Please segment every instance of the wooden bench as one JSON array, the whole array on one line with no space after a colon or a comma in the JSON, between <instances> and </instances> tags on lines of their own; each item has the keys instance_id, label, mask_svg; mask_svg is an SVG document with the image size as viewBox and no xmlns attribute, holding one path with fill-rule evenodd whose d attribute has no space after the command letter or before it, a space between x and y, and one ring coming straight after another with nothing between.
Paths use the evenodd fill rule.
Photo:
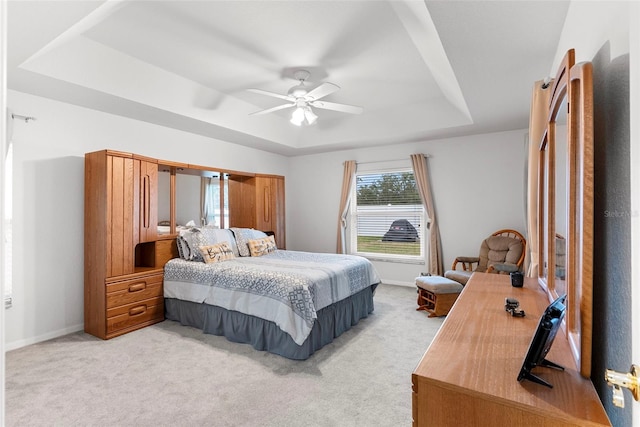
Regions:
<instances>
[{"instance_id":1,"label":"wooden bench","mask_svg":"<svg viewBox=\"0 0 640 427\"><path fill-rule=\"evenodd\" d=\"M416 278L416 285L418 289L418 294L417 303L419 307L415 310L429 312L429 317L446 316L462 291L463 287L460 283L441 276L421 276Z\"/></svg>"}]
</instances>

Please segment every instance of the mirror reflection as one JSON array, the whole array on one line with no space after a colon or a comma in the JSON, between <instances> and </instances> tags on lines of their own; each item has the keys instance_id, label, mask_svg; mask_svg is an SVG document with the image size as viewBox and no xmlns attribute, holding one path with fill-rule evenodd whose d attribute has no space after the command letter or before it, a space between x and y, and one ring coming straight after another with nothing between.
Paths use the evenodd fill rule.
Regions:
<instances>
[{"instance_id":1,"label":"mirror reflection","mask_svg":"<svg viewBox=\"0 0 640 427\"><path fill-rule=\"evenodd\" d=\"M568 216L567 211L568 200L567 185L567 163L568 141L567 122L567 101L565 97L558 111L555 130L555 163L555 195L554 199L555 203L555 243L554 288L556 295L563 295L567 292L566 279L566 261L567 245L566 241L567 231L567 220Z\"/></svg>"},{"instance_id":2,"label":"mirror reflection","mask_svg":"<svg viewBox=\"0 0 640 427\"><path fill-rule=\"evenodd\" d=\"M229 222L228 199L228 174L210 171L178 168L175 175L176 185L175 195L176 199L176 233L187 226L214 226L220 228L228 227ZM158 234L170 234L171 208L171 192L170 187L171 173L169 168L160 168L158 176ZM225 216L220 216L222 211Z\"/></svg>"}]
</instances>

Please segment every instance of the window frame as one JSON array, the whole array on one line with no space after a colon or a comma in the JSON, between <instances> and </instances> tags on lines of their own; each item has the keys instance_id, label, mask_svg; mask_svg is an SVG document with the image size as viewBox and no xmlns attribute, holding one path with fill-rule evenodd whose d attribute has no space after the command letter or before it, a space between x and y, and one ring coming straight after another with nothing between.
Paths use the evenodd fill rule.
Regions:
<instances>
[{"instance_id":1,"label":"window frame","mask_svg":"<svg viewBox=\"0 0 640 427\"><path fill-rule=\"evenodd\" d=\"M403 166L401 167L386 167L364 170L355 172L350 196L349 209L347 253L364 257L370 260L386 261L391 262L415 264L424 264L427 251L428 240L426 237L425 230L427 219L426 210L423 203L420 204L422 208L419 213L420 221L420 227L417 226L420 244L420 255L407 255L373 252L366 252L358 251L358 218L362 216L366 217L369 216L379 215L384 211L380 210L363 213L357 213L357 184L359 176L410 173L415 173L411 167ZM403 211L415 217L416 211L407 209L406 211L399 210L393 213L399 215L397 219L402 219Z\"/></svg>"}]
</instances>

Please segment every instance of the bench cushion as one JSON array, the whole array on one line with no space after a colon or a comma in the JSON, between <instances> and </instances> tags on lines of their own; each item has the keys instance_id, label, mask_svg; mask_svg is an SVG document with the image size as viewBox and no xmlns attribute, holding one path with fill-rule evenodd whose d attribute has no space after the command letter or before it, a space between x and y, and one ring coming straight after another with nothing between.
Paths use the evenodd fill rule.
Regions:
<instances>
[{"instance_id":1,"label":"bench cushion","mask_svg":"<svg viewBox=\"0 0 640 427\"><path fill-rule=\"evenodd\" d=\"M443 294L460 293L464 287L460 283L441 276L421 276L416 278L416 285L420 288L436 294Z\"/></svg>"}]
</instances>

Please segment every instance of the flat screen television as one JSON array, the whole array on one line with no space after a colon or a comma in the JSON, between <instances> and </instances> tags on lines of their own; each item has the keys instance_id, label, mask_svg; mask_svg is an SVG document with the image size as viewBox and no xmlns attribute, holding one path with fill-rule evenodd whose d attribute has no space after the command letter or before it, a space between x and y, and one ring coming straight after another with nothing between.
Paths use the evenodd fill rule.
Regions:
<instances>
[{"instance_id":1,"label":"flat screen television","mask_svg":"<svg viewBox=\"0 0 640 427\"><path fill-rule=\"evenodd\" d=\"M518 377L518 382L526 379L552 388L553 387L550 383L531 373L532 369L538 366L546 367L563 370L563 367L547 360L546 356L549 351L565 315L566 308L565 306L566 294L554 301L548 306L542 315L537 328L531 342Z\"/></svg>"}]
</instances>

